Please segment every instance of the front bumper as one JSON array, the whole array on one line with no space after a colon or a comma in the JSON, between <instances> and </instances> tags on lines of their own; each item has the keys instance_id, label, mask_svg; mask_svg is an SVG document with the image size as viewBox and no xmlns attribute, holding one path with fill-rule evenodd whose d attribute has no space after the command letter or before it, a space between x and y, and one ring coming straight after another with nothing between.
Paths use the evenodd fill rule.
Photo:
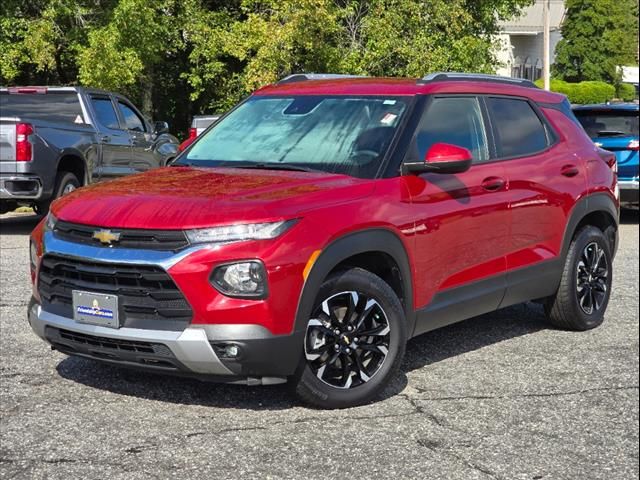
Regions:
<instances>
[{"instance_id":1,"label":"front bumper","mask_svg":"<svg viewBox=\"0 0 640 480\"><path fill-rule=\"evenodd\" d=\"M181 331L172 331L126 328L117 329L80 323L68 318L45 311L33 298L28 310L29 323L36 334L56 349L66 354L79 356L122 366L165 373L192 376L220 382L250 384L272 384L283 383L289 375L293 374L298 362L301 349L295 348L302 343L300 335L272 335L262 327L255 325L213 325L191 326ZM228 344L236 345L241 353L235 358L220 358L216 351L220 352Z\"/></svg>"},{"instance_id":2,"label":"front bumper","mask_svg":"<svg viewBox=\"0 0 640 480\"><path fill-rule=\"evenodd\" d=\"M637 206L640 202L640 197L639 193L640 189L640 181L636 178L629 180L619 180L618 184L620 191L620 201L623 206L629 205L633 205Z\"/></svg>"},{"instance_id":3,"label":"front bumper","mask_svg":"<svg viewBox=\"0 0 640 480\"><path fill-rule=\"evenodd\" d=\"M15 175L4 176L0 176L0 199L7 200L14 200L18 201L23 200L37 200L42 196L43 186L41 179L38 176L14 174Z\"/></svg>"}]
</instances>

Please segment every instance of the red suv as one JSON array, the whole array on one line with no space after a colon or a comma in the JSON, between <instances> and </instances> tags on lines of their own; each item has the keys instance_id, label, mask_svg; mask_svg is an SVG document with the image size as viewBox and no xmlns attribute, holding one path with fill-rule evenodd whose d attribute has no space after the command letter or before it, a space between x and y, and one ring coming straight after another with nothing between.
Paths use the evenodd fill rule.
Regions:
<instances>
[{"instance_id":1,"label":"red suv","mask_svg":"<svg viewBox=\"0 0 640 480\"><path fill-rule=\"evenodd\" d=\"M28 320L37 334L61 352L125 366L252 385L291 381L301 399L320 407L337 408L369 402L398 371L409 338L460 320L533 299L544 304L551 324L563 329L584 330L600 325L610 296L619 211L615 156L595 146L575 119L564 96L544 91L525 81L481 75L434 74L419 80L297 75L261 89L224 116L168 167L80 189L60 199L31 235L31 266L34 285Z\"/></svg>"}]
</instances>

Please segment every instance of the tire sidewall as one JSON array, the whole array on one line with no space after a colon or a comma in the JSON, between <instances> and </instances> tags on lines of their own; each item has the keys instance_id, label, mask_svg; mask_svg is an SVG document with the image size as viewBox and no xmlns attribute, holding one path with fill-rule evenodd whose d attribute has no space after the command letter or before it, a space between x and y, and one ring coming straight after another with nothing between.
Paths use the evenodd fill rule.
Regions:
<instances>
[{"instance_id":1,"label":"tire sidewall","mask_svg":"<svg viewBox=\"0 0 640 480\"><path fill-rule=\"evenodd\" d=\"M391 330L389 342L389 352L383 364L373 377L367 383L348 389L340 389L329 385L318 379L307 363L303 348L298 377L298 387L304 388L314 397L316 405L332 408L341 408L353 406L371 401L380 393L395 374L403 358L407 337L407 327L402 305L393 291L382 279L362 269L352 269L332 276L323 283L314 302L314 310L324 300L340 292L352 290L368 295L376 300L384 311ZM306 341L306 332L302 341Z\"/></svg>"},{"instance_id":2,"label":"tire sidewall","mask_svg":"<svg viewBox=\"0 0 640 480\"><path fill-rule=\"evenodd\" d=\"M570 284L572 291L571 299L572 303L572 308L585 330L593 328L601 324L604 319L604 314L607 308L609 302L612 289L613 277L613 269L611 251L609 243L602 232L598 229L594 227L588 227L581 231L578 235L572 248L568 259L567 266L570 270L569 272ZM584 313L580 305L576 288L577 280L577 264L586 246L593 242L597 243L599 247L603 249L607 263L608 270L607 283L607 293L603 303L600 309L591 314Z\"/></svg>"},{"instance_id":3,"label":"tire sidewall","mask_svg":"<svg viewBox=\"0 0 640 480\"><path fill-rule=\"evenodd\" d=\"M80 187L80 183L76 176L72 173L68 172L61 172L60 177L58 180L57 185L55 197L54 199L60 198L62 196L66 186L72 184L76 189Z\"/></svg>"}]
</instances>

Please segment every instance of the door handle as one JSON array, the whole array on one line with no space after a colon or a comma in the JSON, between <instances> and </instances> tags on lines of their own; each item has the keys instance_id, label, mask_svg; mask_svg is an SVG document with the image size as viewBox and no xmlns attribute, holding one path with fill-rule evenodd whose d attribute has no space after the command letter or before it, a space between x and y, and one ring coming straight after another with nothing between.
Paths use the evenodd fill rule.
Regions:
<instances>
[{"instance_id":1,"label":"door handle","mask_svg":"<svg viewBox=\"0 0 640 480\"><path fill-rule=\"evenodd\" d=\"M481 185L483 189L492 192L500 190L505 186L505 179L498 177L488 177L482 181Z\"/></svg>"},{"instance_id":2,"label":"door handle","mask_svg":"<svg viewBox=\"0 0 640 480\"><path fill-rule=\"evenodd\" d=\"M100 138L100 143L108 143L111 139L111 137L107 135L105 135Z\"/></svg>"},{"instance_id":3,"label":"door handle","mask_svg":"<svg viewBox=\"0 0 640 480\"><path fill-rule=\"evenodd\" d=\"M579 171L578 167L572 164L566 164L568 165L564 165L561 169L561 174L564 176L569 177L573 177L577 175L578 175Z\"/></svg>"}]
</instances>

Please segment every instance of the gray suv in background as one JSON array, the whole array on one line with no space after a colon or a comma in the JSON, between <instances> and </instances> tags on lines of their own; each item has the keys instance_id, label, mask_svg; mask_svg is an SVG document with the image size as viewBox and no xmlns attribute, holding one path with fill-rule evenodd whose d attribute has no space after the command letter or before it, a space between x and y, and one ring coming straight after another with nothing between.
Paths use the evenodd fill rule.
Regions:
<instances>
[{"instance_id":1,"label":"gray suv in background","mask_svg":"<svg viewBox=\"0 0 640 480\"><path fill-rule=\"evenodd\" d=\"M178 154L178 140L168 132L169 128L166 122L151 124L127 98L115 93L79 87L14 87L0 89L0 214L22 205L33 206L37 213L45 213L54 199L83 185L164 166Z\"/></svg>"}]
</instances>

